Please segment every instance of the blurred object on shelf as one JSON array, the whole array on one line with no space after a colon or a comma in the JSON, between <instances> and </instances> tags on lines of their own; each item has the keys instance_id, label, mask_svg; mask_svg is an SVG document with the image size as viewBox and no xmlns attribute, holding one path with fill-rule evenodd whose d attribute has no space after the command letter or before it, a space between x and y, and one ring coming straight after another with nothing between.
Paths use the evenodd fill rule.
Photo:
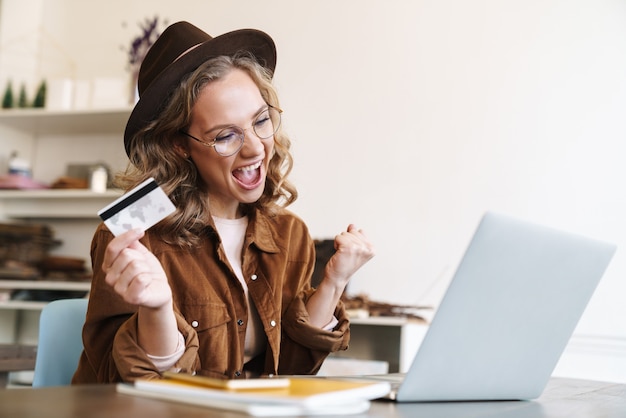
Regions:
<instances>
[{"instance_id":1,"label":"blurred object on shelf","mask_svg":"<svg viewBox=\"0 0 626 418\"><path fill-rule=\"evenodd\" d=\"M26 224L0 224L0 280L20 280L24 282L24 287L16 286L9 292L3 291L2 298L17 301L41 301L46 302L59 299L82 297L86 295L88 291L80 290L35 289L25 281L74 282L91 280L91 275L86 266L86 260L82 258L49 255L49 250L61 242L54 239L52 228L46 225Z\"/></svg>"},{"instance_id":2,"label":"blurred object on shelf","mask_svg":"<svg viewBox=\"0 0 626 418\"><path fill-rule=\"evenodd\" d=\"M40 273L38 269L23 262L11 260L6 260L0 268L0 279L23 280L28 280L39 279Z\"/></svg>"},{"instance_id":3,"label":"blurred object on shelf","mask_svg":"<svg viewBox=\"0 0 626 418\"><path fill-rule=\"evenodd\" d=\"M16 301L26 301L49 302L61 299L66 299L81 298L86 296L88 292L80 290L75 291L71 290L59 290L37 289L23 289L12 291L11 300Z\"/></svg>"},{"instance_id":4,"label":"blurred object on shelf","mask_svg":"<svg viewBox=\"0 0 626 418\"><path fill-rule=\"evenodd\" d=\"M52 271L74 271L85 272L85 260L81 258L66 257L60 256L48 256L41 262L40 266L41 270L45 272Z\"/></svg>"},{"instance_id":5,"label":"blurred object on shelf","mask_svg":"<svg viewBox=\"0 0 626 418\"><path fill-rule=\"evenodd\" d=\"M81 179L85 180L86 187L88 187L89 178L91 170L97 164L93 163L68 163L66 169L66 173L67 177L77 179Z\"/></svg>"},{"instance_id":6,"label":"blurred object on shelf","mask_svg":"<svg viewBox=\"0 0 626 418\"><path fill-rule=\"evenodd\" d=\"M51 184L51 189L88 189L88 183L87 179L82 178L78 178L66 176L61 176L63 177L58 178L55 182Z\"/></svg>"},{"instance_id":7,"label":"blurred object on shelf","mask_svg":"<svg viewBox=\"0 0 626 418\"><path fill-rule=\"evenodd\" d=\"M396 317L417 319L427 321L428 315L425 313L433 310L432 306L422 306L398 305L370 300L368 296L364 295L348 296L345 294L341 297L347 311L353 313L353 317L361 318L372 317Z\"/></svg>"},{"instance_id":8,"label":"blurred object on shelf","mask_svg":"<svg viewBox=\"0 0 626 418\"><path fill-rule=\"evenodd\" d=\"M109 172L108 167L104 164L99 164L91 168L89 179L89 187L91 191L99 193L103 193L107 191Z\"/></svg>"},{"instance_id":9,"label":"blurred object on shelf","mask_svg":"<svg viewBox=\"0 0 626 418\"><path fill-rule=\"evenodd\" d=\"M22 108L26 108L30 107L35 108L43 108L45 105L47 84L45 80L41 81L37 88L36 93L32 101L29 101L27 94L27 87L23 82L20 86L17 101L13 90L12 81L8 80L2 99L2 109Z\"/></svg>"},{"instance_id":10,"label":"blurred object on shelf","mask_svg":"<svg viewBox=\"0 0 626 418\"><path fill-rule=\"evenodd\" d=\"M164 19L160 23L158 15L151 18L145 18L143 22L139 22L139 27L141 31L140 35L133 38L128 49L123 46L120 48L128 54L128 69L130 72L130 90L128 100L129 104L134 105L139 99L137 84L139 70L147 52L160 35L162 30L159 26L163 28L168 27L168 20ZM124 22L122 24L125 28L128 24Z\"/></svg>"},{"instance_id":11,"label":"blurred object on shelf","mask_svg":"<svg viewBox=\"0 0 626 418\"><path fill-rule=\"evenodd\" d=\"M101 161L89 163L71 163L67 165L66 176L62 177L56 181L52 188L78 188L83 189L87 188L97 192L105 192L110 186L111 171L109 165Z\"/></svg>"},{"instance_id":12,"label":"blurred object on shelf","mask_svg":"<svg viewBox=\"0 0 626 418\"><path fill-rule=\"evenodd\" d=\"M9 109L13 107L14 107L14 97L12 80L9 79L7 82L6 88L5 88L2 100L2 108L5 109Z\"/></svg>"},{"instance_id":13,"label":"blurred object on shelf","mask_svg":"<svg viewBox=\"0 0 626 418\"><path fill-rule=\"evenodd\" d=\"M3 266L10 262L21 262L31 266L36 266L47 256L50 249L55 246L59 245L60 241L55 240L52 229L47 225L20 223L5 223L0 225L0 266Z\"/></svg>"},{"instance_id":14,"label":"blurred object on shelf","mask_svg":"<svg viewBox=\"0 0 626 418\"><path fill-rule=\"evenodd\" d=\"M0 176L0 189L21 189L47 189L48 187L46 184L36 181L28 177L22 175L14 174L7 174L9 175Z\"/></svg>"},{"instance_id":15,"label":"blurred object on shelf","mask_svg":"<svg viewBox=\"0 0 626 418\"><path fill-rule=\"evenodd\" d=\"M43 108L45 107L47 92L47 82L44 80L42 80L37 88L35 97L34 98L32 103L32 107L35 108Z\"/></svg>"},{"instance_id":16,"label":"blurred object on shelf","mask_svg":"<svg viewBox=\"0 0 626 418\"><path fill-rule=\"evenodd\" d=\"M109 186L110 170L109 166L105 163L101 162L95 162L93 163L71 163L67 165L66 175L59 178L50 186L54 189L90 189L97 192L105 192Z\"/></svg>"},{"instance_id":17,"label":"blurred object on shelf","mask_svg":"<svg viewBox=\"0 0 626 418\"><path fill-rule=\"evenodd\" d=\"M31 177L31 170L30 163L26 160L19 157L16 151L13 151L9 157L8 166L8 174L21 175L27 177Z\"/></svg>"},{"instance_id":18,"label":"blurred object on shelf","mask_svg":"<svg viewBox=\"0 0 626 418\"><path fill-rule=\"evenodd\" d=\"M49 256L42 261L39 265L43 280L62 281L87 281L91 279L91 276L87 270L86 265L86 260L82 258L65 257L57 256Z\"/></svg>"},{"instance_id":19,"label":"blurred object on shelf","mask_svg":"<svg viewBox=\"0 0 626 418\"><path fill-rule=\"evenodd\" d=\"M74 87L72 78L58 78L48 80L46 95L45 108L50 111L69 110L73 108Z\"/></svg>"},{"instance_id":20,"label":"blurred object on shelf","mask_svg":"<svg viewBox=\"0 0 626 418\"><path fill-rule=\"evenodd\" d=\"M98 109L111 109L122 108L128 105L128 81L123 77L96 77L92 80L91 101L91 108Z\"/></svg>"}]
</instances>

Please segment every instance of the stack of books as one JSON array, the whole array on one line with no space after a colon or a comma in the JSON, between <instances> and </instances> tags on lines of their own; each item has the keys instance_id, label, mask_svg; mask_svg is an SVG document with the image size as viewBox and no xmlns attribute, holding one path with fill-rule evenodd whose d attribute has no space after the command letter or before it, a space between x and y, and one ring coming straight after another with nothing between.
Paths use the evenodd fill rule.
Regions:
<instances>
[{"instance_id":1,"label":"stack of books","mask_svg":"<svg viewBox=\"0 0 626 418\"><path fill-rule=\"evenodd\" d=\"M306 376L232 380L221 380L179 373L166 373L163 380L138 380L131 384L118 384L117 389L120 393L154 398L163 400L197 405L215 409L235 411L255 416L265 416L334 415L356 414L368 411L370 404L370 400L383 397L389 393L391 387L385 382L366 382L340 378L325 378Z\"/></svg>"}]
</instances>

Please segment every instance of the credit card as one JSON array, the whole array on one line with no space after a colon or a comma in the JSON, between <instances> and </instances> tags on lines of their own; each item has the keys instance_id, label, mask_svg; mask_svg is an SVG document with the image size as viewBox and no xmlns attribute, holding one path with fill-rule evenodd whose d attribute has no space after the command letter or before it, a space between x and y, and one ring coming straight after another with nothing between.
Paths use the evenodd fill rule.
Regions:
<instances>
[{"instance_id":1,"label":"credit card","mask_svg":"<svg viewBox=\"0 0 626 418\"><path fill-rule=\"evenodd\" d=\"M139 228L145 231L175 211L175 207L163 190L156 182L153 178L150 178L97 212L105 224L115 236L119 235L127 231L135 228Z\"/></svg>"}]
</instances>

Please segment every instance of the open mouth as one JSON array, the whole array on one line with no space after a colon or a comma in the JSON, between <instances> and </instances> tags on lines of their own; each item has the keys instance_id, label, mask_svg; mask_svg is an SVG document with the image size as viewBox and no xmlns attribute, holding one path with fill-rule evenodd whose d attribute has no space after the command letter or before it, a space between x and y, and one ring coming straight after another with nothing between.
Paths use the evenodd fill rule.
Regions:
<instances>
[{"instance_id":1,"label":"open mouth","mask_svg":"<svg viewBox=\"0 0 626 418\"><path fill-rule=\"evenodd\" d=\"M257 187L262 182L261 169L262 161L258 161L257 163L247 166L238 168L232 172L233 176L239 184L243 187L247 189L252 189Z\"/></svg>"}]
</instances>

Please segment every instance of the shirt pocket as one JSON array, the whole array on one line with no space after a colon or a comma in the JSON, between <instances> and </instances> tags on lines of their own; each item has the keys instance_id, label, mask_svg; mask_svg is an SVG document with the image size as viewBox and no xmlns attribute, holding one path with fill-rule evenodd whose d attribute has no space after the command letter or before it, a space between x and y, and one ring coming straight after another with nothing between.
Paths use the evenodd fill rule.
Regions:
<instances>
[{"instance_id":1,"label":"shirt pocket","mask_svg":"<svg viewBox=\"0 0 626 418\"><path fill-rule=\"evenodd\" d=\"M232 344L228 337L228 330L231 319L225 304L217 303L203 303L199 303L185 304L181 305L181 312L191 326L197 333L199 342L199 348L198 353L201 364L202 374L222 377L227 374L230 352L224 349Z\"/></svg>"},{"instance_id":2,"label":"shirt pocket","mask_svg":"<svg viewBox=\"0 0 626 418\"><path fill-rule=\"evenodd\" d=\"M195 303L191 304L185 304L181 306L183 314L187 321L198 333L205 332L214 328L225 327L231 319L225 304L219 303Z\"/></svg>"}]
</instances>

